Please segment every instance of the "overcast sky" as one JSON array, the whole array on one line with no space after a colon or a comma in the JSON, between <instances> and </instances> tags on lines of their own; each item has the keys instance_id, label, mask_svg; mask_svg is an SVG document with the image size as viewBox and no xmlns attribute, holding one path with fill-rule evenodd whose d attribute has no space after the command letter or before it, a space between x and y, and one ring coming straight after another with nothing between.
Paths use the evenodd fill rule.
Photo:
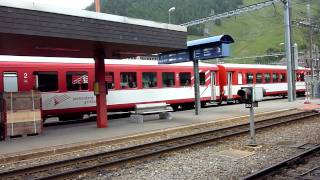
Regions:
<instances>
[{"instance_id":1,"label":"overcast sky","mask_svg":"<svg viewBox=\"0 0 320 180\"><path fill-rule=\"evenodd\" d=\"M94 0L24 0L27 1L34 2L44 4L50 5L59 6L66 8L79 9L83 9L90 5L90 4L94 2Z\"/></svg>"}]
</instances>

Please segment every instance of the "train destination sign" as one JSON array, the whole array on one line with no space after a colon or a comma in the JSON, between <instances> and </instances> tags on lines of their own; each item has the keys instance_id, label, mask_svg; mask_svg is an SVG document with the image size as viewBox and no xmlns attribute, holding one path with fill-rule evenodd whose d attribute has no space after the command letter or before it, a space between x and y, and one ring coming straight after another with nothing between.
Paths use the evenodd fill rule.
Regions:
<instances>
[{"instance_id":1,"label":"train destination sign","mask_svg":"<svg viewBox=\"0 0 320 180\"><path fill-rule=\"evenodd\" d=\"M228 44L221 44L217 46L207 47L207 48L205 47L194 49L194 58L200 60L212 59L217 58L226 57L230 55L229 46Z\"/></svg>"},{"instance_id":2,"label":"train destination sign","mask_svg":"<svg viewBox=\"0 0 320 180\"><path fill-rule=\"evenodd\" d=\"M179 51L166 53L162 53L159 57L159 59L158 63L161 64L168 64L184 62L190 61L190 57L189 52L188 50L183 50L185 51Z\"/></svg>"}]
</instances>

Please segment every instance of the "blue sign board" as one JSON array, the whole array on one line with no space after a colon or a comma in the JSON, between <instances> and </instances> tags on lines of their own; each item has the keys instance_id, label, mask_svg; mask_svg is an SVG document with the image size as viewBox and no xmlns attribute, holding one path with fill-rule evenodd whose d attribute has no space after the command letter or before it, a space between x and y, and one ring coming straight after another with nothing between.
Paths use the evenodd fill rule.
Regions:
<instances>
[{"instance_id":1,"label":"blue sign board","mask_svg":"<svg viewBox=\"0 0 320 180\"><path fill-rule=\"evenodd\" d=\"M199 60L208 59L219 57L223 56L222 55L222 51L220 46L215 46L217 47L210 47L202 48L198 48L194 50L194 58Z\"/></svg>"},{"instance_id":2,"label":"blue sign board","mask_svg":"<svg viewBox=\"0 0 320 180\"><path fill-rule=\"evenodd\" d=\"M159 60L158 63L161 64L168 64L184 62L190 61L189 51L187 50L183 50L185 51L181 51L173 52L163 53L159 56Z\"/></svg>"},{"instance_id":3,"label":"blue sign board","mask_svg":"<svg viewBox=\"0 0 320 180\"><path fill-rule=\"evenodd\" d=\"M200 60L212 59L217 58L225 57L229 56L229 45L227 44L222 44L214 46L201 47L194 49L194 58Z\"/></svg>"},{"instance_id":4,"label":"blue sign board","mask_svg":"<svg viewBox=\"0 0 320 180\"><path fill-rule=\"evenodd\" d=\"M187 42L187 48L188 49L171 52L163 53L159 56L159 64L168 64L184 62L191 61L194 59L201 60L211 59L225 57L230 56L230 46L229 44L234 42L233 38L231 36L227 35L219 35L221 36L217 36L201 39L195 40ZM189 56L192 55L191 57Z\"/></svg>"}]
</instances>

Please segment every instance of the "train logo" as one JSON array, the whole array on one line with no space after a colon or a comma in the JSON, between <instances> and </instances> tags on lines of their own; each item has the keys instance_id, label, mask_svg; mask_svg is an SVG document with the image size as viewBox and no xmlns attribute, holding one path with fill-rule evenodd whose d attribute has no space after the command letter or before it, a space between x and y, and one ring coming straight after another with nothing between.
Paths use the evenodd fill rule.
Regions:
<instances>
[{"instance_id":1,"label":"train logo","mask_svg":"<svg viewBox=\"0 0 320 180\"><path fill-rule=\"evenodd\" d=\"M45 102L45 106L51 106L49 105L57 106L62 103L72 98L66 94L61 94L63 95L56 95L46 100L48 101Z\"/></svg>"}]
</instances>

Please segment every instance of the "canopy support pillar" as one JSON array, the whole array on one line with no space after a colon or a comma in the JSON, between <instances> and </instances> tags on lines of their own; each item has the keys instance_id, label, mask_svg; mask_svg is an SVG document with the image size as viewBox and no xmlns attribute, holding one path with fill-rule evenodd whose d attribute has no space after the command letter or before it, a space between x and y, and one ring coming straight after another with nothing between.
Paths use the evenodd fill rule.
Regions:
<instances>
[{"instance_id":1,"label":"canopy support pillar","mask_svg":"<svg viewBox=\"0 0 320 180\"><path fill-rule=\"evenodd\" d=\"M105 55L104 51L96 51L95 54L94 58L95 62L95 81L94 90L96 97L97 118L97 128L105 128L108 126L107 121L107 110L106 105L107 99L106 95L107 95L106 91L105 80L105 62L104 64Z\"/></svg>"}]
</instances>

